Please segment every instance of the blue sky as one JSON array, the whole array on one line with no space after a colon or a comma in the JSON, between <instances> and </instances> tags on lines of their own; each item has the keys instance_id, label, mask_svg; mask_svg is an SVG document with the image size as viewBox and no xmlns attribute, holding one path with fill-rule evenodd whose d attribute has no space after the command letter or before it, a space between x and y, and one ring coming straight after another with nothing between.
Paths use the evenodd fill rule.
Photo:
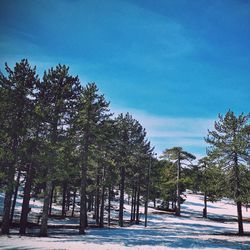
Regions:
<instances>
[{"instance_id":1,"label":"blue sky","mask_svg":"<svg viewBox=\"0 0 250 250\"><path fill-rule=\"evenodd\" d=\"M250 111L250 13L250 0L159 0L155 1L139 0L59 0L50 1L28 0L0 0L0 67L2 72L5 61L11 65L23 58L28 58L32 65L36 65L40 74L46 69L59 63L69 65L73 74L78 74L83 84L87 82L96 82L100 90L111 103L111 108L115 113L128 111L141 122L148 132L148 136L159 155L166 147L179 146L199 156L204 155L206 146L203 139L219 113L224 114L229 108L237 113Z\"/></svg>"}]
</instances>

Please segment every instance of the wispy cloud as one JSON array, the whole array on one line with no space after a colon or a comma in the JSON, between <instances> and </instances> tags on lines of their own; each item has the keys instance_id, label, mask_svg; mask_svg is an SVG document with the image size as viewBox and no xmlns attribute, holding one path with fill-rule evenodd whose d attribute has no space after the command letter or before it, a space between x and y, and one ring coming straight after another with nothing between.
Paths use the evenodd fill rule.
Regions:
<instances>
[{"instance_id":1,"label":"wispy cloud","mask_svg":"<svg viewBox=\"0 0 250 250\"><path fill-rule=\"evenodd\" d=\"M113 108L112 111L116 114L127 112L129 112L134 118L138 120L147 131L147 135L152 144L155 148L155 151L160 155L164 149L169 148L176 146L180 146L194 154L198 157L200 157L205 154L206 144L204 138L207 134L207 130L213 128L214 120L216 119L204 118L176 117L167 117L154 115L141 110L128 108Z\"/></svg>"}]
</instances>

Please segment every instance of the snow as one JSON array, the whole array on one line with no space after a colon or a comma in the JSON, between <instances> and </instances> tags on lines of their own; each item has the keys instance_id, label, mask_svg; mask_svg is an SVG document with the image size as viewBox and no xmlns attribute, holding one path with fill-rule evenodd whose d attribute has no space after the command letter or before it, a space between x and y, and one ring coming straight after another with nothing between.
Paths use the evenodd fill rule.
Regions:
<instances>
[{"instance_id":1,"label":"snow","mask_svg":"<svg viewBox=\"0 0 250 250\"><path fill-rule=\"evenodd\" d=\"M232 201L226 199L213 203L208 202L208 216L214 220L202 218L203 201L201 195L187 194L187 199L182 206L182 216L179 217L149 208L148 223L148 228L144 227L143 207L140 208L141 216L141 220L140 225L133 225L129 227L117 227L100 229L96 228L92 228L87 230L85 235L78 235L77 229L58 229L60 228L49 229L49 237L45 238L36 237L37 229L28 230L29 236L19 236L17 229L11 229L11 236L0 236L0 249L83 249L94 250L99 249L122 250L129 249L148 250L179 249L177 250L188 249L250 249L250 237L244 236L245 237L234 236L233 234L237 233L236 208ZM75 225L80 221L76 218L66 218L63 223ZM130 219L130 206L125 205L125 218ZM250 222L244 222L244 230L250 233ZM250 212L243 208L243 218L250 218ZM55 219L50 219L49 224L59 224L63 221ZM40 201L36 201L34 209L39 212ZM60 208L54 206L55 211ZM227 233L232 235L224 235Z\"/></svg>"}]
</instances>

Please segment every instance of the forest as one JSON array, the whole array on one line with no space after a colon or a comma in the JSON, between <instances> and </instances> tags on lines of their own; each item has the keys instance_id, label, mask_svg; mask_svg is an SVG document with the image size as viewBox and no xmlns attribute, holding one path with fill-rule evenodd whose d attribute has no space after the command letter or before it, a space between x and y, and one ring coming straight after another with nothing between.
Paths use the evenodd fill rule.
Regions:
<instances>
[{"instance_id":1,"label":"forest","mask_svg":"<svg viewBox=\"0 0 250 250\"><path fill-rule=\"evenodd\" d=\"M148 139L145 128L129 113L114 115L104 95L100 93L95 83L82 84L77 76L71 76L69 67L60 64L45 71L42 77L37 74L36 67L32 67L27 59L23 59L12 68L6 63L5 69L0 71L0 191L4 193L4 201L1 222L1 234L9 234L12 227L17 227L21 235L25 234L30 223L29 218L31 199L43 199L43 208L38 220L39 236L44 237L48 236L48 219L53 216L79 218L78 232L83 235L92 226L100 228L116 225L120 227L142 223L147 227L147 219L149 203L159 210L170 211L174 216L182 216L181 206L185 199L183 192L188 189L203 196L204 207L201 216L208 218L207 202L216 202L224 197L234 200L237 210L238 235L244 235L244 229L242 212L243 206L247 207L250 202L250 135L249 114L237 114L230 110L225 114L219 114L213 129L203 136L207 146L206 156L200 159L188 152L180 145L167 149L156 157L153 146ZM22 206L19 220L14 220L16 201L20 188L22 188ZM124 217L124 206L127 202L131 207L130 219ZM60 204L61 208L60 214L53 214L53 204ZM145 221L140 220L139 206L144 206ZM118 211L118 218L111 217L114 209ZM89 223L90 213L96 223ZM114 208L111 203L115 200L119 206Z\"/></svg>"}]
</instances>

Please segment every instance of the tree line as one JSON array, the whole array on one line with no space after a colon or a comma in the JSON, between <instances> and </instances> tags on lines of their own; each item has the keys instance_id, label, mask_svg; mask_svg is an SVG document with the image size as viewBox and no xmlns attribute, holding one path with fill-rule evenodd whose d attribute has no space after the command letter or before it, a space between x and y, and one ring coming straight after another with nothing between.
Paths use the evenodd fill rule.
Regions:
<instances>
[{"instance_id":1,"label":"tree line","mask_svg":"<svg viewBox=\"0 0 250 250\"><path fill-rule=\"evenodd\" d=\"M247 204L250 198L249 150L249 115L242 114L238 117L230 110L224 117L220 115L214 131L210 131L205 139L209 145L206 157L199 160L198 164L193 163L195 156L179 147L164 150L161 161L154 157L153 149L146 137L146 132L142 125L128 113L114 117L109 108L109 103L99 91L95 83L81 84L78 77L70 75L69 67L60 64L45 71L41 80L36 72L36 67L32 67L27 60L23 59L12 68L5 64L5 74L0 72L0 186L5 192L4 206L1 230L1 234L8 234L13 221L15 206L20 180L24 179L23 199L20 220L20 233L25 234L28 223L29 206L31 194L43 198L43 207L41 217L40 236L48 236L48 219L52 212L52 205L57 199L59 193L61 197L61 217L65 217L71 207L71 215L74 216L76 198L79 193L80 199L80 211L79 234L84 234L88 225L88 211L93 211L96 224L100 227L104 227L104 211L108 212L108 224L111 225L111 202L115 197L115 192L119 191L118 225L124 226L124 213L125 193L129 195L131 208L131 222L140 223L139 205L144 201L146 218L148 201L153 200L155 207L157 198L164 200L166 208L174 210L177 217L181 215L182 192L187 188L204 192L204 205L203 216L207 218L207 208L206 204L208 200L214 201L224 196L234 199L237 205L239 229L239 234L243 234L242 211L242 203Z\"/></svg>"}]
</instances>

